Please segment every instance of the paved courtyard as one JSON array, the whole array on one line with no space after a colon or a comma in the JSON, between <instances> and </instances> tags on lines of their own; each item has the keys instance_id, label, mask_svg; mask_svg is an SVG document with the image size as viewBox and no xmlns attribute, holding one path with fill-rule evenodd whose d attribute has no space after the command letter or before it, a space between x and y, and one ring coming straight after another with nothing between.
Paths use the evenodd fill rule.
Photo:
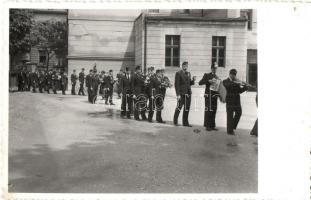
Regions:
<instances>
[{"instance_id":1,"label":"paved courtyard","mask_svg":"<svg viewBox=\"0 0 311 200\"><path fill-rule=\"evenodd\" d=\"M194 88L189 122L195 127L176 127L172 125L173 114L176 103L173 89L169 89L165 103L165 110L162 118L169 123L165 124L142 122L120 118L120 100L115 100L116 106L106 106L101 100L94 105L87 103L87 97L57 94L19 93L10 93L9 112L9 192L58 193L153 193L163 192L167 193L182 192L216 193L225 192L236 193L257 192L258 180L258 147L255 143L257 139L248 135L256 119L255 93L249 92L242 95L243 113L237 132L238 147L227 147L225 104L219 103L216 122L220 130L216 132L206 132L202 126L203 122L203 107L202 88Z\"/></svg>"}]
</instances>

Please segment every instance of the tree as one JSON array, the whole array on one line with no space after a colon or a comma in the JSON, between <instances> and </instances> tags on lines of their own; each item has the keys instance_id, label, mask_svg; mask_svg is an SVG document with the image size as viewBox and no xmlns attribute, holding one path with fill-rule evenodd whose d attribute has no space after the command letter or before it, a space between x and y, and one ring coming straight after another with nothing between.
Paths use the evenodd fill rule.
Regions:
<instances>
[{"instance_id":1,"label":"tree","mask_svg":"<svg viewBox=\"0 0 311 200\"><path fill-rule=\"evenodd\" d=\"M47 61L46 66L48 70L49 65L49 61L52 54L53 53L58 56L65 55L67 51L67 22L49 20L47 21L39 22L35 22L33 27L31 31L31 42L33 46L36 46L41 50L45 51L47 56Z\"/></svg>"},{"instance_id":2,"label":"tree","mask_svg":"<svg viewBox=\"0 0 311 200\"><path fill-rule=\"evenodd\" d=\"M10 60L12 61L13 57L17 55L19 53L25 53L30 51L31 44L30 39L30 31L32 27L33 21L33 14L31 10L27 9L10 9L9 20L10 18L9 33L9 48Z\"/></svg>"}]
</instances>

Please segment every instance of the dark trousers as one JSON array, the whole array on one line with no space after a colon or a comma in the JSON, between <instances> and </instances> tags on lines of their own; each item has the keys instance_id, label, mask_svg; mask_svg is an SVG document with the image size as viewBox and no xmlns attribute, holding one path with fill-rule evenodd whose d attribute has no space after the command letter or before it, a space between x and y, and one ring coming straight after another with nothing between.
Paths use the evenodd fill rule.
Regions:
<instances>
[{"instance_id":1,"label":"dark trousers","mask_svg":"<svg viewBox=\"0 0 311 200\"><path fill-rule=\"evenodd\" d=\"M82 95L80 94L85 95L84 90L84 83L80 83L80 87L79 90L78 95Z\"/></svg>"},{"instance_id":2,"label":"dark trousers","mask_svg":"<svg viewBox=\"0 0 311 200\"><path fill-rule=\"evenodd\" d=\"M139 113L144 121L145 120L147 119L145 112L146 114L147 101L147 97L144 95L141 95L137 96L134 100L134 117L135 119L139 119Z\"/></svg>"},{"instance_id":3,"label":"dark trousers","mask_svg":"<svg viewBox=\"0 0 311 200\"><path fill-rule=\"evenodd\" d=\"M189 94L182 94L181 97L177 103L177 106L175 110L173 122L175 123L173 124L177 124L178 122L179 113L183 107L183 112L182 121L183 125L189 125L188 118L191 102L191 95Z\"/></svg>"},{"instance_id":4,"label":"dark trousers","mask_svg":"<svg viewBox=\"0 0 311 200\"><path fill-rule=\"evenodd\" d=\"M39 86L39 92L42 93L43 93L43 90L45 87L44 83L40 83Z\"/></svg>"},{"instance_id":5,"label":"dark trousers","mask_svg":"<svg viewBox=\"0 0 311 200\"><path fill-rule=\"evenodd\" d=\"M133 102L132 95L128 93L124 93L122 94L121 111L121 116L125 116L125 115L129 118L132 112L133 108Z\"/></svg>"},{"instance_id":6,"label":"dark trousers","mask_svg":"<svg viewBox=\"0 0 311 200\"><path fill-rule=\"evenodd\" d=\"M36 93L36 85L34 84L32 84L32 92Z\"/></svg>"},{"instance_id":7,"label":"dark trousers","mask_svg":"<svg viewBox=\"0 0 311 200\"><path fill-rule=\"evenodd\" d=\"M65 95L66 93L65 94L66 89L66 85L62 84L61 85L62 94Z\"/></svg>"},{"instance_id":8,"label":"dark trousers","mask_svg":"<svg viewBox=\"0 0 311 200\"><path fill-rule=\"evenodd\" d=\"M88 100L91 104L92 100L92 90L89 86L87 92L88 90Z\"/></svg>"},{"instance_id":9,"label":"dark trousers","mask_svg":"<svg viewBox=\"0 0 311 200\"><path fill-rule=\"evenodd\" d=\"M111 103L114 101L112 101L113 93L113 89L109 88L106 88L106 91L104 88L105 92L105 103L108 103L108 99L110 104Z\"/></svg>"},{"instance_id":10,"label":"dark trousers","mask_svg":"<svg viewBox=\"0 0 311 200\"><path fill-rule=\"evenodd\" d=\"M51 87L50 83L46 83L45 86L45 91L46 89L47 93L50 93L50 91L49 91Z\"/></svg>"},{"instance_id":11,"label":"dark trousers","mask_svg":"<svg viewBox=\"0 0 311 200\"><path fill-rule=\"evenodd\" d=\"M228 106L227 104L227 132L228 134L232 134L234 129L236 129L239 122L240 118L242 114L242 110L241 106Z\"/></svg>"},{"instance_id":12,"label":"dark trousers","mask_svg":"<svg viewBox=\"0 0 311 200\"><path fill-rule=\"evenodd\" d=\"M152 121L153 116L155 110L156 112L156 121L161 122L163 121L162 118L163 100L164 102L163 95L161 94L157 95L155 95L155 98L149 98L149 107L148 120L151 121Z\"/></svg>"},{"instance_id":13,"label":"dark trousers","mask_svg":"<svg viewBox=\"0 0 311 200\"><path fill-rule=\"evenodd\" d=\"M256 119L256 121L252 129L250 134L256 136L258 136L258 119Z\"/></svg>"},{"instance_id":14,"label":"dark trousers","mask_svg":"<svg viewBox=\"0 0 311 200\"><path fill-rule=\"evenodd\" d=\"M205 104L204 121L204 126L208 128L215 128L216 126L215 120L217 109L217 98L218 98L214 92L210 91L208 95L206 96L205 97Z\"/></svg>"},{"instance_id":15,"label":"dark trousers","mask_svg":"<svg viewBox=\"0 0 311 200\"><path fill-rule=\"evenodd\" d=\"M71 93L72 95L76 95L75 89L76 85L76 82L73 82L72 85Z\"/></svg>"}]
</instances>

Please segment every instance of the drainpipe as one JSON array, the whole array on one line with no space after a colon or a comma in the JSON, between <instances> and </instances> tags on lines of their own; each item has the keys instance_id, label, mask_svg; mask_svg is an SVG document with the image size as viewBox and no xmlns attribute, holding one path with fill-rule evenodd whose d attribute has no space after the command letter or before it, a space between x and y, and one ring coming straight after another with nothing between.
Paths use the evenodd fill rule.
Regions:
<instances>
[{"instance_id":1,"label":"drainpipe","mask_svg":"<svg viewBox=\"0 0 311 200\"><path fill-rule=\"evenodd\" d=\"M146 69L147 65L146 67L147 61L147 24L146 15L145 12L143 16L144 24L144 74L146 74Z\"/></svg>"}]
</instances>

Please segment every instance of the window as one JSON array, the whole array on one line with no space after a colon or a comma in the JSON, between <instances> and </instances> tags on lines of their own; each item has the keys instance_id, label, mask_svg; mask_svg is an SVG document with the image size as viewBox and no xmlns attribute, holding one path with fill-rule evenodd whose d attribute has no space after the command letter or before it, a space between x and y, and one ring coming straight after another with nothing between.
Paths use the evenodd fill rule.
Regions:
<instances>
[{"instance_id":1,"label":"window","mask_svg":"<svg viewBox=\"0 0 311 200\"><path fill-rule=\"evenodd\" d=\"M180 36L178 35L166 35L165 42L165 66L172 67L179 67L180 59Z\"/></svg>"},{"instance_id":2,"label":"window","mask_svg":"<svg viewBox=\"0 0 311 200\"><path fill-rule=\"evenodd\" d=\"M39 64L41 64L45 65L47 60L47 56L45 51L39 51Z\"/></svg>"},{"instance_id":3,"label":"window","mask_svg":"<svg viewBox=\"0 0 311 200\"><path fill-rule=\"evenodd\" d=\"M225 51L226 41L226 37L220 36L222 37L217 36L213 36L212 39L212 63L218 62L217 63L219 67L225 67Z\"/></svg>"}]
</instances>

